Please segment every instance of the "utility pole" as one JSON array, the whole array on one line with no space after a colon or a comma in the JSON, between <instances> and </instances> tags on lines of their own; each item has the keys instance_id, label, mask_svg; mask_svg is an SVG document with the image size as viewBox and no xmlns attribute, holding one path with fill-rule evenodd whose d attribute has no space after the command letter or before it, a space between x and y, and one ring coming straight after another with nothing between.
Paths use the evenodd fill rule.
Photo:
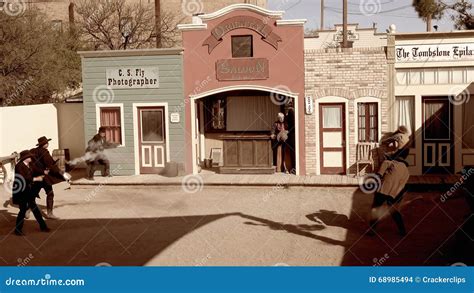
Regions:
<instances>
[{"instance_id":1,"label":"utility pole","mask_svg":"<svg viewBox=\"0 0 474 293\"><path fill-rule=\"evenodd\" d=\"M320 0L321 7L320 8L320 30L323 30L324 28L324 0Z\"/></svg>"},{"instance_id":2,"label":"utility pole","mask_svg":"<svg viewBox=\"0 0 474 293\"><path fill-rule=\"evenodd\" d=\"M431 32L432 30L432 16L433 15L429 14L426 19L426 30L427 32Z\"/></svg>"},{"instance_id":3,"label":"utility pole","mask_svg":"<svg viewBox=\"0 0 474 293\"><path fill-rule=\"evenodd\" d=\"M161 48L162 47L161 30L161 6L160 4L161 0L155 0L155 20L156 46L157 48Z\"/></svg>"},{"instance_id":4,"label":"utility pole","mask_svg":"<svg viewBox=\"0 0 474 293\"><path fill-rule=\"evenodd\" d=\"M347 23L348 7L347 0L343 0L343 35L342 48L348 48L348 36Z\"/></svg>"}]
</instances>

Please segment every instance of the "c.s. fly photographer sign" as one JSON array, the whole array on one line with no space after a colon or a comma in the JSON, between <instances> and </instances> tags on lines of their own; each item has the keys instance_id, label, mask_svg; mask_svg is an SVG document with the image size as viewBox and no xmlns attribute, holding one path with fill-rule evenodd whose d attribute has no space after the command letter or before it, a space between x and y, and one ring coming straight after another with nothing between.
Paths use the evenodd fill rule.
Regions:
<instances>
[{"instance_id":1,"label":"c.s. fly photographer sign","mask_svg":"<svg viewBox=\"0 0 474 293\"><path fill-rule=\"evenodd\" d=\"M474 43L461 43L459 44L441 44L419 45L404 45L396 46L395 50L396 62L425 62L448 61L455 61L474 60Z\"/></svg>"},{"instance_id":2,"label":"c.s. fly photographer sign","mask_svg":"<svg viewBox=\"0 0 474 293\"><path fill-rule=\"evenodd\" d=\"M159 88L159 67L121 67L117 68L106 68L106 85L113 89L130 89L153 88Z\"/></svg>"}]
</instances>

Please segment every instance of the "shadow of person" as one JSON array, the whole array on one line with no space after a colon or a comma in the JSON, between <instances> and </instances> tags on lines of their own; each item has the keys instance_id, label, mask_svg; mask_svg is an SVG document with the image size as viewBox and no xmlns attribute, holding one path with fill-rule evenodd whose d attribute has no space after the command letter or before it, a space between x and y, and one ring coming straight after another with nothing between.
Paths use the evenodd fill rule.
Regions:
<instances>
[{"instance_id":1,"label":"shadow of person","mask_svg":"<svg viewBox=\"0 0 474 293\"><path fill-rule=\"evenodd\" d=\"M27 265L56 266L92 266L102 263L108 263L115 266L138 266L147 265L165 250L186 235L200 228L213 222L236 214L232 213L201 215L190 215L149 218L98 218L76 219L62 219L47 222L52 231L48 233L41 233L35 221L26 221L24 229L26 236L22 237L16 236L12 233L15 225L16 215L4 210L0 210L0 241L2 248L0 252L0 265L18 265L18 260L32 254L35 258ZM189 264L193 260L184 260Z\"/></svg>"},{"instance_id":2,"label":"shadow of person","mask_svg":"<svg viewBox=\"0 0 474 293\"><path fill-rule=\"evenodd\" d=\"M260 226L264 226L269 228L273 230L279 230L301 236L306 237L324 242L333 245L346 246L350 244L345 241L342 241L319 235L311 233L311 231L319 231L325 229L325 225L303 225L287 224L266 219L254 216L243 214L239 214L242 218L249 219L255 222L244 222L244 224L251 225Z\"/></svg>"},{"instance_id":3,"label":"shadow of person","mask_svg":"<svg viewBox=\"0 0 474 293\"><path fill-rule=\"evenodd\" d=\"M350 224L349 219L346 215L336 213L335 211L324 210L320 210L320 211L315 213L306 215L306 218L310 220L311 221L316 222L325 226L333 226L340 227L345 229L349 229Z\"/></svg>"}]
</instances>

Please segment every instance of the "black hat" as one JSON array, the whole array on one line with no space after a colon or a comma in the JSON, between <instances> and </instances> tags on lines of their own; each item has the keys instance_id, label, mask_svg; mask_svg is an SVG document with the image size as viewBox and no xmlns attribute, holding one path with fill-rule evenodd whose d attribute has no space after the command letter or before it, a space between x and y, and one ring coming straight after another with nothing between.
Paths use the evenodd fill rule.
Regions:
<instances>
[{"instance_id":1,"label":"black hat","mask_svg":"<svg viewBox=\"0 0 474 293\"><path fill-rule=\"evenodd\" d=\"M28 158L31 158L35 156L28 150L25 150L20 152L20 157L19 161L22 161Z\"/></svg>"},{"instance_id":2,"label":"black hat","mask_svg":"<svg viewBox=\"0 0 474 293\"><path fill-rule=\"evenodd\" d=\"M37 146L41 146L46 144L53 139L49 139L44 136L43 136L39 138L38 137L38 142Z\"/></svg>"},{"instance_id":3,"label":"black hat","mask_svg":"<svg viewBox=\"0 0 474 293\"><path fill-rule=\"evenodd\" d=\"M105 133L106 132L106 128L104 127L99 127L98 132L99 133Z\"/></svg>"}]
</instances>

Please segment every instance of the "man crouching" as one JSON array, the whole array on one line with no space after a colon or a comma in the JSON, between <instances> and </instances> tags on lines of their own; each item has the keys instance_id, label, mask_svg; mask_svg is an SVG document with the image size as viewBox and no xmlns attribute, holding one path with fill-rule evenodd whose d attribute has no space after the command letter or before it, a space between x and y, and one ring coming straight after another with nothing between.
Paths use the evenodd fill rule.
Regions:
<instances>
[{"instance_id":1,"label":"man crouching","mask_svg":"<svg viewBox=\"0 0 474 293\"><path fill-rule=\"evenodd\" d=\"M375 229L381 217L380 215L380 211L383 204L387 203L391 217L395 222L401 236L406 236L406 231L401 213L400 213L396 204L401 202L403 196L406 191L406 184L409 178L408 163L405 161L409 153L409 148L403 148L395 153L392 160L384 160L381 165L379 170L376 174L381 180L380 188L375 192L370 217L370 229L367 234L372 236L375 232Z\"/></svg>"}]
</instances>

